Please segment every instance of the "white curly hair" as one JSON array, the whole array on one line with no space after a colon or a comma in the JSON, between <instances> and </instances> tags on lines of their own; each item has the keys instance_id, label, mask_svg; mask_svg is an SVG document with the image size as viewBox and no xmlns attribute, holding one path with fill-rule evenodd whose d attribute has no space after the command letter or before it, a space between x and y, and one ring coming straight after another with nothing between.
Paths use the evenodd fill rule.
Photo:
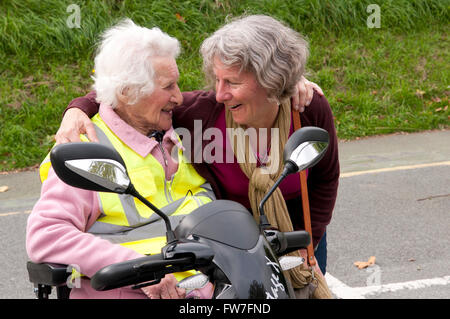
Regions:
<instances>
[{"instance_id":1,"label":"white curly hair","mask_svg":"<svg viewBox=\"0 0 450 319\"><path fill-rule=\"evenodd\" d=\"M164 57L169 56L175 58L180 54L180 44L177 39L166 34L156 27L150 29L136 25L132 20L127 18L123 20L116 25L106 30L102 35L95 59L95 72L92 77L94 81L93 87L97 93L97 101L100 103L106 103L115 108L118 102L117 97L118 93L126 94L129 98L129 104L134 104L142 97L151 93L154 88L154 69L152 63L152 56Z\"/></svg>"}]
</instances>

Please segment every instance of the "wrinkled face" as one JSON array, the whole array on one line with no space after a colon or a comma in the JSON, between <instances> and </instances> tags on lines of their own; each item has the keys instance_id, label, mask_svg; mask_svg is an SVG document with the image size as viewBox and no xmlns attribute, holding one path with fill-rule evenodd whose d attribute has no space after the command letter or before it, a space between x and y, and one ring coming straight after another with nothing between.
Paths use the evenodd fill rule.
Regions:
<instances>
[{"instance_id":1,"label":"wrinkled face","mask_svg":"<svg viewBox=\"0 0 450 319\"><path fill-rule=\"evenodd\" d=\"M240 71L239 66L226 66L217 58L215 58L213 70L216 78L216 82L215 86L216 92L216 100L224 105L231 113L235 122L243 126L248 127L261 128L265 127L270 128L275 119L278 111L278 105L269 99L266 91L257 81L255 76L252 72L244 71Z\"/></svg>"},{"instance_id":2,"label":"wrinkled face","mask_svg":"<svg viewBox=\"0 0 450 319\"><path fill-rule=\"evenodd\" d=\"M180 90L177 83L179 76L177 65L175 59L170 57L152 57L152 64L155 72L154 89L151 94L141 97L139 101L132 105L120 105L116 108L116 112L129 124L142 133L146 135L151 131L156 130L167 130L171 128L172 124L172 111L174 107L181 104L183 100Z\"/></svg>"}]
</instances>

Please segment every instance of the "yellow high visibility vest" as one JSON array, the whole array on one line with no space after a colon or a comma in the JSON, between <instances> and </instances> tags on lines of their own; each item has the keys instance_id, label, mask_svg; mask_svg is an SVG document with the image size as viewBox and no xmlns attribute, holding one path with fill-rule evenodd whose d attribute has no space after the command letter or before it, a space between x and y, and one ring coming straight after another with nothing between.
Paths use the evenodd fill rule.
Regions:
<instances>
[{"instance_id":1,"label":"yellow high visibility vest","mask_svg":"<svg viewBox=\"0 0 450 319\"><path fill-rule=\"evenodd\" d=\"M97 113L92 119L100 144L111 146L120 154L124 161L131 181L140 194L166 214L169 218L174 228L183 217L202 205L215 199L211 186L195 170L192 165L188 163L183 154L181 149L177 150L178 169L170 180L166 180L165 172L159 161L150 154L143 158L124 143L111 131ZM94 234L110 241L132 249L138 253L147 255L160 253L162 248L166 243L165 234L166 230L164 221L153 211L131 195L102 192L97 192L101 213L98 219L87 232ZM48 155L39 168L42 183L46 178L51 165ZM179 279L183 278L191 274L178 273L174 275ZM87 141L86 137L82 136L82 140Z\"/></svg>"}]
</instances>

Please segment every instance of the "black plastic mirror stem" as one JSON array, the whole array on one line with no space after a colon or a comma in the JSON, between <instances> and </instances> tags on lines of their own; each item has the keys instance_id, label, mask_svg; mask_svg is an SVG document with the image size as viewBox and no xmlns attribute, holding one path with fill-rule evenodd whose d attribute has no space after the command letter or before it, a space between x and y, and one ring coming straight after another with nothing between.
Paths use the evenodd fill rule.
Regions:
<instances>
[{"instance_id":1,"label":"black plastic mirror stem","mask_svg":"<svg viewBox=\"0 0 450 319\"><path fill-rule=\"evenodd\" d=\"M264 205L267 200L272 194L285 177L287 176L286 169L284 169L283 172L278 179L271 188L261 201L259 205L260 221L260 228L265 229L271 226L266 217L264 211Z\"/></svg>"},{"instance_id":2,"label":"black plastic mirror stem","mask_svg":"<svg viewBox=\"0 0 450 319\"><path fill-rule=\"evenodd\" d=\"M172 229L171 223L168 217L161 211L155 206L147 200L141 195L140 195L132 184L131 183L127 190L127 193L137 198L147 206L150 208L158 215L164 220L166 227L166 234L167 242L168 244L173 242L176 241L176 237L173 230Z\"/></svg>"}]
</instances>

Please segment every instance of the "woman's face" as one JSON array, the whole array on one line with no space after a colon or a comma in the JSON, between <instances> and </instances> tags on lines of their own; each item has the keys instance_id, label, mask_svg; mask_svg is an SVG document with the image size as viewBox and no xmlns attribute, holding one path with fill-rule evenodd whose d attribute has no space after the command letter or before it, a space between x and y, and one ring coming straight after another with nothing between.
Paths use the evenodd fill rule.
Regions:
<instances>
[{"instance_id":1,"label":"woman's face","mask_svg":"<svg viewBox=\"0 0 450 319\"><path fill-rule=\"evenodd\" d=\"M278 111L278 105L269 99L266 91L258 82L255 76L252 72L244 71L240 72L239 66L234 66L230 67L225 65L217 58L215 57L213 69L216 79L215 87L216 91L216 99L219 103L223 103L227 109L231 112L234 121L239 124L246 127L263 128L270 128L274 122Z\"/></svg>"},{"instance_id":2,"label":"woman's face","mask_svg":"<svg viewBox=\"0 0 450 319\"><path fill-rule=\"evenodd\" d=\"M176 62L174 58L164 57L153 57L152 60L154 71L155 71L154 90L151 94L141 97L136 104L117 106L116 111L119 115L123 119L137 130L145 135L154 130L167 130L171 128L172 124L172 111L174 107L181 104L183 100L180 90L177 84L179 74Z\"/></svg>"}]
</instances>

